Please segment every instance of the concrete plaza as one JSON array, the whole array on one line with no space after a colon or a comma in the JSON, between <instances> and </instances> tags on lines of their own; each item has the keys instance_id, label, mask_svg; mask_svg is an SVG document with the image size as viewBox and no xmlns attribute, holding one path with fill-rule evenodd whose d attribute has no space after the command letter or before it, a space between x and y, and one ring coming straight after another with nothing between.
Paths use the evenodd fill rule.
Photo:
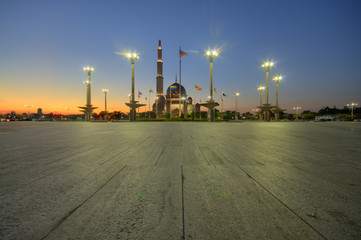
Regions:
<instances>
[{"instance_id":1,"label":"concrete plaza","mask_svg":"<svg viewBox=\"0 0 361 240\"><path fill-rule=\"evenodd\" d=\"M208 239L361 239L361 124L354 122L291 122L266 123L258 122L225 123L221 122L142 122L98 123L76 122L12 122L0 124L0 239Z\"/></svg>"}]
</instances>

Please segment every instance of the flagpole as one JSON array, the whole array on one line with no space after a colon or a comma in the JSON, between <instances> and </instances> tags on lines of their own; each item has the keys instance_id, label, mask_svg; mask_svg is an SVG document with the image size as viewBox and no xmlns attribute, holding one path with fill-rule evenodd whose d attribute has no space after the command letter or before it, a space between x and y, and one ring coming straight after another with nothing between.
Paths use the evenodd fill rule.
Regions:
<instances>
[{"instance_id":1,"label":"flagpole","mask_svg":"<svg viewBox=\"0 0 361 240\"><path fill-rule=\"evenodd\" d=\"M172 94L171 96L172 91L172 87L170 87L170 109L169 107L170 115L170 120L171 118L171 112L172 98Z\"/></svg>"},{"instance_id":2,"label":"flagpole","mask_svg":"<svg viewBox=\"0 0 361 240\"><path fill-rule=\"evenodd\" d=\"M179 67L180 83L180 88L179 103L179 117L181 117L181 95L182 97L181 93L182 93L181 85L182 87L181 82L181 56L179 56ZM181 52L181 47L180 45L180 51L178 52Z\"/></svg>"},{"instance_id":3,"label":"flagpole","mask_svg":"<svg viewBox=\"0 0 361 240\"><path fill-rule=\"evenodd\" d=\"M149 96L148 101L149 99L148 113L149 117L148 115L150 121L150 89L149 91Z\"/></svg>"},{"instance_id":4,"label":"flagpole","mask_svg":"<svg viewBox=\"0 0 361 240\"><path fill-rule=\"evenodd\" d=\"M194 106L194 113L193 111L194 115L194 120L196 120L196 90L194 87L195 91L195 95ZM196 83L195 86L196 88Z\"/></svg>"}]
</instances>

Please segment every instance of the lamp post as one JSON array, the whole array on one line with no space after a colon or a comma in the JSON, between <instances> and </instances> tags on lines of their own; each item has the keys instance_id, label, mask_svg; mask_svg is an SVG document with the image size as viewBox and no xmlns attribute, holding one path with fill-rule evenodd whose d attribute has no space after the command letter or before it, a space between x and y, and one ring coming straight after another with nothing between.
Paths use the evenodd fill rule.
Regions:
<instances>
[{"instance_id":1,"label":"lamp post","mask_svg":"<svg viewBox=\"0 0 361 240\"><path fill-rule=\"evenodd\" d=\"M273 81L277 82L276 83L276 101L275 116L275 120L278 121L279 121L279 115L280 109L278 103L278 91L279 83L282 79L283 77L281 75L277 75L273 77Z\"/></svg>"},{"instance_id":2,"label":"lamp post","mask_svg":"<svg viewBox=\"0 0 361 240\"><path fill-rule=\"evenodd\" d=\"M94 68L89 66L85 67L84 66L83 70L88 73L88 80L84 82L86 85L86 91L87 99L85 107L78 107L84 110L80 110L85 113L85 120L87 121L91 121L92 111L98 107L93 107L93 105L91 103L91 74L94 70Z\"/></svg>"},{"instance_id":3,"label":"lamp post","mask_svg":"<svg viewBox=\"0 0 361 240\"><path fill-rule=\"evenodd\" d=\"M109 89L102 89L103 93L104 91L105 97L105 111L103 112L105 112L104 116L104 120L107 119L108 119L107 104L107 94L109 91Z\"/></svg>"},{"instance_id":4,"label":"lamp post","mask_svg":"<svg viewBox=\"0 0 361 240\"><path fill-rule=\"evenodd\" d=\"M265 119L266 121L270 121L270 109L273 107L270 107L269 100L269 71L274 65L274 63L272 62L267 61L261 66L265 69L266 73L266 94L264 107L265 113Z\"/></svg>"},{"instance_id":5,"label":"lamp post","mask_svg":"<svg viewBox=\"0 0 361 240\"><path fill-rule=\"evenodd\" d=\"M158 116L158 102L159 96L156 96L155 98L156 108L156 112L155 117L157 120Z\"/></svg>"},{"instance_id":6,"label":"lamp post","mask_svg":"<svg viewBox=\"0 0 361 240\"><path fill-rule=\"evenodd\" d=\"M210 64L210 95L209 99L206 104L202 104L200 105L208 108L208 121L209 121L213 122L215 117L214 111L214 107L218 106L219 104L214 101L213 96L213 62L214 58L218 56L218 54L217 50L209 50L204 54L209 58Z\"/></svg>"},{"instance_id":7,"label":"lamp post","mask_svg":"<svg viewBox=\"0 0 361 240\"><path fill-rule=\"evenodd\" d=\"M65 107L65 111L66 109L68 113L68 120L70 120L69 114L69 110L72 108L68 107Z\"/></svg>"},{"instance_id":8,"label":"lamp post","mask_svg":"<svg viewBox=\"0 0 361 240\"><path fill-rule=\"evenodd\" d=\"M237 104L237 98L239 95L239 94L237 91L235 94L236 103L235 107L236 105L235 116L235 120L238 120Z\"/></svg>"},{"instance_id":9,"label":"lamp post","mask_svg":"<svg viewBox=\"0 0 361 240\"><path fill-rule=\"evenodd\" d=\"M23 105L28 108L28 119L30 119L30 108L34 106L35 105Z\"/></svg>"},{"instance_id":10,"label":"lamp post","mask_svg":"<svg viewBox=\"0 0 361 240\"><path fill-rule=\"evenodd\" d=\"M260 86L256 89L259 91L260 91L260 109L259 116L260 120L263 120L263 116L262 105L262 93L265 89L265 88L264 86Z\"/></svg>"},{"instance_id":11,"label":"lamp post","mask_svg":"<svg viewBox=\"0 0 361 240\"><path fill-rule=\"evenodd\" d=\"M293 107L294 110L296 110L296 119L298 119L298 110L302 109L300 108L302 107Z\"/></svg>"},{"instance_id":12,"label":"lamp post","mask_svg":"<svg viewBox=\"0 0 361 240\"><path fill-rule=\"evenodd\" d=\"M134 73L134 69L135 61L139 59L139 55L135 53L130 53L126 54L127 58L131 61L132 67L132 83L131 94L131 98L130 103L127 103L125 104L131 108L130 113L130 120L131 122L136 121L136 108L140 108L138 107L146 105L144 104L138 104L138 101L135 101L135 86Z\"/></svg>"},{"instance_id":13,"label":"lamp post","mask_svg":"<svg viewBox=\"0 0 361 240\"><path fill-rule=\"evenodd\" d=\"M354 118L354 113L353 112L354 106L357 106L358 104L353 102L349 104L347 104L348 107L351 106L352 114L352 121Z\"/></svg>"},{"instance_id":14,"label":"lamp post","mask_svg":"<svg viewBox=\"0 0 361 240\"><path fill-rule=\"evenodd\" d=\"M180 98L182 103L185 103L186 97L182 97ZM183 106L183 115L186 115L184 113L185 111L184 104L182 104L180 110L181 110Z\"/></svg>"}]
</instances>

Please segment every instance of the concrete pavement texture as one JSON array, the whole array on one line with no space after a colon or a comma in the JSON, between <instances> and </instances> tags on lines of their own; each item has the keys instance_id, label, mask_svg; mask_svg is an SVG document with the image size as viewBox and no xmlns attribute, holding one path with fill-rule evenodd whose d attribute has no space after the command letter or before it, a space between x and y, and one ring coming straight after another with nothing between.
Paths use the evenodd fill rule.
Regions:
<instances>
[{"instance_id":1,"label":"concrete pavement texture","mask_svg":"<svg viewBox=\"0 0 361 240\"><path fill-rule=\"evenodd\" d=\"M353 122L340 123L334 122L317 123L313 122L274 123L254 122L229 123L221 122L144 122L98 123L76 122L11 122L0 124L0 239L256 239L361 239L361 124Z\"/></svg>"}]
</instances>

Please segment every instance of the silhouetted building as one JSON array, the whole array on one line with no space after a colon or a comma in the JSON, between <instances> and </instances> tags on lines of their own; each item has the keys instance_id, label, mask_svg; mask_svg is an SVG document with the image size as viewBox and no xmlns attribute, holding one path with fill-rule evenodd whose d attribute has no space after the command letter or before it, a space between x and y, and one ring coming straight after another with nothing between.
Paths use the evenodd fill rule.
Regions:
<instances>
[{"instance_id":1,"label":"silhouetted building","mask_svg":"<svg viewBox=\"0 0 361 240\"><path fill-rule=\"evenodd\" d=\"M37 114L40 115L44 114L43 113L41 108L38 108L37 110Z\"/></svg>"}]
</instances>

